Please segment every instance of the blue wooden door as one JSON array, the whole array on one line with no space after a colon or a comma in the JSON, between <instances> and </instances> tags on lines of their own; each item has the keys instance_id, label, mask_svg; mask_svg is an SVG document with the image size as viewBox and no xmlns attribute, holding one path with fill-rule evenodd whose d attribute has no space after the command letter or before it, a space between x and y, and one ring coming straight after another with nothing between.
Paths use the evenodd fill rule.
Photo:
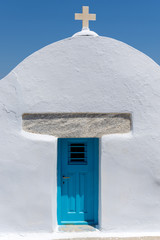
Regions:
<instances>
[{"instance_id":1,"label":"blue wooden door","mask_svg":"<svg viewBox=\"0 0 160 240\"><path fill-rule=\"evenodd\" d=\"M58 209L58 224L87 224L94 225L98 224L98 157L99 139L95 138L72 138L66 139L62 138L58 140L58 203L57 201Z\"/></svg>"}]
</instances>

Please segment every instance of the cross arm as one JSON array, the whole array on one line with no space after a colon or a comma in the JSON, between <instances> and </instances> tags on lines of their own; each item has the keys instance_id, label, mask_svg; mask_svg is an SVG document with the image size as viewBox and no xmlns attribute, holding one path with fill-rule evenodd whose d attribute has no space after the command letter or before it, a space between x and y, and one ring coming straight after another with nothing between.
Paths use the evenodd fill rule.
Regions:
<instances>
[{"instance_id":1,"label":"cross arm","mask_svg":"<svg viewBox=\"0 0 160 240\"><path fill-rule=\"evenodd\" d=\"M89 16L89 20L96 20L96 14L90 14Z\"/></svg>"},{"instance_id":2,"label":"cross arm","mask_svg":"<svg viewBox=\"0 0 160 240\"><path fill-rule=\"evenodd\" d=\"M82 20L82 14L80 14L76 13L75 16L75 20Z\"/></svg>"}]
</instances>

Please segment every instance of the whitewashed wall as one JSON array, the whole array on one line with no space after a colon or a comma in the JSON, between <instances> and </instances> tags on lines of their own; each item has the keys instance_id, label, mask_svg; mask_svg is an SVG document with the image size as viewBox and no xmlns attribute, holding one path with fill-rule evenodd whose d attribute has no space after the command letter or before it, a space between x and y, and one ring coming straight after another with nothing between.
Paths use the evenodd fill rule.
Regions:
<instances>
[{"instance_id":1,"label":"whitewashed wall","mask_svg":"<svg viewBox=\"0 0 160 240\"><path fill-rule=\"evenodd\" d=\"M57 112L78 112L131 113L133 120L132 132L128 134L116 134L103 136L101 140L100 179L100 225L106 232L132 232L159 231L160 219L160 69L158 65L142 53L123 43L109 38L99 37L79 36L61 41L50 45L35 53L26 59L7 76L0 81L0 215L0 232L38 232L42 231L49 232L55 229L57 223L56 206L56 193L57 139L53 137L33 134L22 131L22 114L26 113Z\"/></svg>"}]
</instances>

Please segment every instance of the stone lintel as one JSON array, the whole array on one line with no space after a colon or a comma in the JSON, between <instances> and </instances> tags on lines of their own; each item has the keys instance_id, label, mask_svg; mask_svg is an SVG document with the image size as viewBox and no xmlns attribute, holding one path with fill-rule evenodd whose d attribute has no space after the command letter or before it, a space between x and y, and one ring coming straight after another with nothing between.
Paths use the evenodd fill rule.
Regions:
<instances>
[{"instance_id":1,"label":"stone lintel","mask_svg":"<svg viewBox=\"0 0 160 240\"><path fill-rule=\"evenodd\" d=\"M102 137L103 135L120 133L119 134L127 133L131 131L131 113L43 113L31 114L23 114L22 118L23 122L23 130L29 132L39 134L43 134L52 135L56 137L63 138L71 138Z\"/></svg>"}]
</instances>

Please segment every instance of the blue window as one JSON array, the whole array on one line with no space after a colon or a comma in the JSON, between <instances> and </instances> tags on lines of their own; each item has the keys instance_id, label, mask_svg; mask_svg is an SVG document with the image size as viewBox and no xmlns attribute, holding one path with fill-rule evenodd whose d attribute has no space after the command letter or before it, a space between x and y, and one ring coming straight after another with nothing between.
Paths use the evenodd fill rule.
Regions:
<instances>
[{"instance_id":1,"label":"blue window","mask_svg":"<svg viewBox=\"0 0 160 240\"><path fill-rule=\"evenodd\" d=\"M79 164L87 164L87 148L86 144L82 143L72 143L68 145L69 155L68 153L69 159L69 164L74 164L72 165Z\"/></svg>"}]
</instances>

